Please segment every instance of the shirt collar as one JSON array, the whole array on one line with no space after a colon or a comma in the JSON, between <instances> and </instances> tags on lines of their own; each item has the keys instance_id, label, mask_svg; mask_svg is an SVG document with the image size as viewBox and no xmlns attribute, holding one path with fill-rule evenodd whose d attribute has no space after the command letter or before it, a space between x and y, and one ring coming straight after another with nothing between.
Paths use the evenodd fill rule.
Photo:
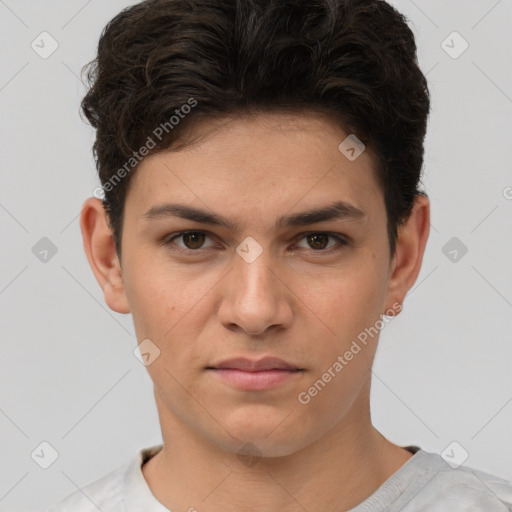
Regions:
<instances>
[{"instance_id":1,"label":"shirt collar","mask_svg":"<svg viewBox=\"0 0 512 512\"><path fill-rule=\"evenodd\" d=\"M141 469L142 464L161 450L164 445L158 444L137 451L133 460L128 466L123 479L122 489L125 505L127 511L148 512L171 512L160 503L152 493L145 479Z\"/></svg>"}]
</instances>

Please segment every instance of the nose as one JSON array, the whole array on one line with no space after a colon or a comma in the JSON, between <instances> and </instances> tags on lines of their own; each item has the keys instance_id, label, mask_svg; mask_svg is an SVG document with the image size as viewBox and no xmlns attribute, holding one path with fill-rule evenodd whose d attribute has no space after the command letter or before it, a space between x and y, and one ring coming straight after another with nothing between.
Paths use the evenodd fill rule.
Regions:
<instances>
[{"instance_id":1,"label":"nose","mask_svg":"<svg viewBox=\"0 0 512 512\"><path fill-rule=\"evenodd\" d=\"M221 304L217 312L219 320L225 327L231 330L238 329L252 336L263 335L272 329L278 329L290 326L293 313L291 301L293 294L283 281L275 263L272 262L268 251L264 251L257 259L251 262L245 260L237 254L233 257L233 267L223 281Z\"/></svg>"}]
</instances>

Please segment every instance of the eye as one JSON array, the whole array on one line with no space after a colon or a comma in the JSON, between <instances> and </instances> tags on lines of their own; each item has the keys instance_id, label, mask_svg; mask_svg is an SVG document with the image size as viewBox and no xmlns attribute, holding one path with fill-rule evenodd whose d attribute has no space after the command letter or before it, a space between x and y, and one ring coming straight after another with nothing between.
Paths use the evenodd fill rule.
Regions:
<instances>
[{"instance_id":1,"label":"eye","mask_svg":"<svg viewBox=\"0 0 512 512\"><path fill-rule=\"evenodd\" d=\"M211 245L204 246L205 240L211 238L205 231L183 231L185 232L176 233L167 237L162 240L161 245L170 246L171 249L179 253L189 254L195 252L199 253L205 250L216 247L215 243L212 242ZM299 240L306 240L308 247L301 246L303 248L310 249L314 252L324 252L331 253L331 249L335 251L348 244L347 240L338 234L327 232L308 232L300 235ZM329 238L333 239L337 243L338 247L336 247L336 243L328 244ZM182 238L183 244L179 244L174 241ZM299 244L294 247L301 247Z\"/></svg>"},{"instance_id":2,"label":"eye","mask_svg":"<svg viewBox=\"0 0 512 512\"><path fill-rule=\"evenodd\" d=\"M201 231L189 231L176 234L169 238L164 239L162 243L165 245L169 245L173 244L177 246L177 252L183 252L197 251L200 249L204 249L203 245L206 238L210 238L205 232ZM184 245L175 244L174 240L182 238ZM214 247L216 244L211 245L206 247Z\"/></svg>"},{"instance_id":3,"label":"eye","mask_svg":"<svg viewBox=\"0 0 512 512\"><path fill-rule=\"evenodd\" d=\"M325 232L310 232L302 235L302 239L306 239L306 243L308 243L310 248L317 252L333 248L336 244L330 245L332 246L327 246L329 237L338 242L339 246L343 246L348 245L348 241L343 238L337 234L333 233ZM329 250L324 252L330 252Z\"/></svg>"}]
</instances>

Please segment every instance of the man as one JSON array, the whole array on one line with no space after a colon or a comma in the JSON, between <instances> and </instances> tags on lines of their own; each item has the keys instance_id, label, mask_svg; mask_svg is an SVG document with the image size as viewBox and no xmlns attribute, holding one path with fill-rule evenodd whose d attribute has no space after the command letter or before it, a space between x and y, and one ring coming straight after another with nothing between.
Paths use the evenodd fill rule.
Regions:
<instances>
[{"instance_id":1,"label":"man","mask_svg":"<svg viewBox=\"0 0 512 512\"><path fill-rule=\"evenodd\" d=\"M152 380L164 444L141 449L130 462L62 500L51 511L280 511L512 511L508 482L469 468L452 469L441 457L414 446L395 446L372 426L370 412L371 369L381 328L400 312L405 296L419 274L429 231L429 199L418 187L423 161L423 144L430 104L426 81L417 64L415 40L404 18L383 0L257 1L153 0L126 8L106 26L89 73L91 86L81 106L97 133L94 150L105 199L87 198L80 219L87 257L111 310L132 314L141 355Z\"/></svg>"}]
</instances>

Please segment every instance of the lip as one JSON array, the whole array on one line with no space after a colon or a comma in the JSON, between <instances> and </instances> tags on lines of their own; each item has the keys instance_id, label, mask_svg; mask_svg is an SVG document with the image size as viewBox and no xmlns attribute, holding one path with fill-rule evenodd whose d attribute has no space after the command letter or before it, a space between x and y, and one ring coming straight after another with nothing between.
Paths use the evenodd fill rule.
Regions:
<instances>
[{"instance_id":1,"label":"lip","mask_svg":"<svg viewBox=\"0 0 512 512\"><path fill-rule=\"evenodd\" d=\"M247 372L255 372L267 370L303 370L300 368L279 358L270 356L266 356L257 360L253 360L245 357L234 358L222 361L206 368L209 369L232 369L241 370Z\"/></svg>"},{"instance_id":2,"label":"lip","mask_svg":"<svg viewBox=\"0 0 512 512\"><path fill-rule=\"evenodd\" d=\"M246 358L235 358L223 361L206 369L227 383L243 390L261 391L275 387L302 374L305 370L279 358L266 356L258 360L253 360Z\"/></svg>"}]
</instances>

